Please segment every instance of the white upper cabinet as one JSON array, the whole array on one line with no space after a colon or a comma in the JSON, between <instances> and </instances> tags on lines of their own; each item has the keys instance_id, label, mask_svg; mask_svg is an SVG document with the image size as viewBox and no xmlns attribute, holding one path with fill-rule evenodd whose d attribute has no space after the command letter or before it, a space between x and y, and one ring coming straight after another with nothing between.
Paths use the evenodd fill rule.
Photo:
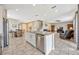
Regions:
<instances>
[{"instance_id":1,"label":"white upper cabinet","mask_svg":"<svg viewBox=\"0 0 79 59\"><path fill-rule=\"evenodd\" d=\"M35 21L31 24L33 24L32 27L32 31L40 31L41 30L43 25L42 22L43 21L41 21L37 20L39 21Z\"/></svg>"}]
</instances>

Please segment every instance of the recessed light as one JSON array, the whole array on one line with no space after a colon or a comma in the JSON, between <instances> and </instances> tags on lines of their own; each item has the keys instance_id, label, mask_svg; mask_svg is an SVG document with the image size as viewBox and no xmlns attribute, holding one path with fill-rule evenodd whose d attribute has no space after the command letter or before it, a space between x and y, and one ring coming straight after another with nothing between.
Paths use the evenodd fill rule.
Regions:
<instances>
[{"instance_id":1,"label":"recessed light","mask_svg":"<svg viewBox=\"0 0 79 59\"><path fill-rule=\"evenodd\" d=\"M33 4L34 8L36 5L37 4Z\"/></svg>"},{"instance_id":2,"label":"recessed light","mask_svg":"<svg viewBox=\"0 0 79 59\"><path fill-rule=\"evenodd\" d=\"M56 20L56 22L62 22L60 20Z\"/></svg>"},{"instance_id":3,"label":"recessed light","mask_svg":"<svg viewBox=\"0 0 79 59\"><path fill-rule=\"evenodd\" d=\"M40 16L38 14L34 16Z\"/></svg>"},{"instance_id":4,"label":"recessed light","mask_svg":"<svg viewBox=\"0 0 79 59\"><path fill-rule=\"evenodd\" d=\"M19 11L19 9L16 9L16 11Z\"/></svg>"},{"instance_id":5,"label":"recessed light","mask_svg":"<svg viewBox=\"0 0 79 59\"><path fill-rule=\"evenodd\" d=\"M55 10L55 12L58 12L58 10Z\"/></svg>"}]
</instances>

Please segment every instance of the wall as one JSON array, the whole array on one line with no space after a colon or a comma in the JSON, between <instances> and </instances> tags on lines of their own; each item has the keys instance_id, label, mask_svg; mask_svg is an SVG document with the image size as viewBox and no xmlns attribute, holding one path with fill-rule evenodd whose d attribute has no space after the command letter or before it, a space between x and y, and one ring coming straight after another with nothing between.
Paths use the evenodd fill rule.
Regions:
<instances>
[{"instance_id":1,"label":"wall","mask_svg":"<svg viewBox=\"0 0 79 59\"><path fill-rule=\"evenodd\" d=\"M73 21L68 21L70 22L62 22L54 24L55 25L55 29L60 28L58 27L63 27L64 30L67 30L67 24L73 24Z\"/></svg>"},{"instance_id":2,"label":"wall","mask_svg":"<svg viewBox=\"0 0 79 59\"><path fill-rule=\"evenodd\" d=\"M42 27L42 21L38 20L34 21L33 21L26 23L22 23L21 25L22 27L21 28L25 30L23 31L40 31Z\"/></svg>"},{"instance_id":3,"label":"wall","mask_svg":"<svg viewBox=\"0 0 79 59\"><path fill-rule=\"evenodd\" d=\"M18 30L18 24L20 24L20 22L18 20L9 18L8 20L9 24L9 31L12 31L10 30L15 31L17 28Z\"/></svg>"},{"instance_id":4,"label":"wall","mask_svg":"<svg viewBox=\"0 0 79 59\"><path fill-rule=\"evenodd\" d=\"M54 23L51 23L43 22L43 29L50 29L50 25L55 25L55 30L57 30L57 28L62 27L63 27L64 30L67 30L67 24L73 24L73 21L69 21L67 22L68 21L64 22Z\"/></svg>"},{"instance_id":5,"label":"wall","mask_svg":"<svg viewBox=\"0 0 79 59\"><path fill-rule=\"evenodd\" d=\"M19 29L21 29L25 32L29 31L28 30L27 27L28 29L27 24L28 23L24 23L20 24L21 28Z\"/></svg>"},{"instance_id":6,"label":"wall","mask_svg":"<svg viewBox=\"0 0 79 59\"><path fill-rule=\"evenodd\" d=\"M6 17L5 11L6 12L4 8L5 7L0 6L0 29L1 27L0 32L2 35L3 31L3 18L7 18Z\"/></svg>"}]
</instances>

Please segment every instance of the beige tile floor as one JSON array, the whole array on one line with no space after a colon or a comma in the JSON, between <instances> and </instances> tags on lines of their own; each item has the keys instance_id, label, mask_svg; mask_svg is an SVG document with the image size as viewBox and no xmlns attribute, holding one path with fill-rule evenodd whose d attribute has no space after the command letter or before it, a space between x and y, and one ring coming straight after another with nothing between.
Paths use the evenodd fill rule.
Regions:
<instances>
[{"instance_id":1,"label":"beige tile floor","mask_svg":"<svg viewBox=\"0 0 79 59\"><path fill-rule=\"evenodd\" d=\"M5 48L4 47L3 54L4 55L45 55L40 52L40 51L33 47L25 41L24 37L16 38L14 38L10 36L9 42L9 46ZM55 37L55 50L52 50L49 55L78 55L79 53L78 49L77 51L76 49L76 45L73 43L66 40L63 40L58 37L58 34L56 34Z\"/></svg>"},{"instance_id":2,"label":"beige tile floor","mask_svg":"<svg viewBox=\"0 0 79 59\"><path fill-rule=\"evenodd\" d=\"M55 50L51 51L50 55L79 55L79 50L76 49L76 43L72 42L72 41L60 39L58 34L56 32L55 35Z\"/></svg>"},{"instance_id":3,"label":"beige tile floor","mask_svg":"<svg viewBox=\"0 0 79 59\"><path fill-rule=\"evenodd\" d=\"M25 41L23 37L19 37L21 38L10 38L9 45L9 47L4 48L3 53L3 55L41 55L42 53L38 50L30 45Z\"/></svg>"}]
</instances>

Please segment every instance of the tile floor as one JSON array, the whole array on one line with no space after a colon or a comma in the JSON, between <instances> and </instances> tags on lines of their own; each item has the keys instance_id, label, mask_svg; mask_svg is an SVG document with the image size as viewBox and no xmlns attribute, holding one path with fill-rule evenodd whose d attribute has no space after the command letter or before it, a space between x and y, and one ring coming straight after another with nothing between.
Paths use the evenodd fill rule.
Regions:
<instances>
[{"instance_id":1,"label":"tile floor","mask_svg":"<svg viewBox=\"0 0 79 59\"><path fill-rule=\"evenodd\" d=\"M58 34L56 32L55 34L55 50L51 51L50 55L78 55L79 54L79 50L76 49L76 44L74 42L66 40L60 39Z\"/></svg>"},{"instance_id":2,"label":"tile floor","mask_svg":"<svg viewBox=\"0 0 79 59\"><path fill-rule=\"evenodd\" d=\"M40 51L33 47L29 44L27 43L23 37L18 38L14 38L10 37L9 42L9 46L5 48L4 47L3 54L4 55L44 55L44 54L40 52ZM79 53L79 52L76 48L76 45L73 43L66 40L61 39L57 36L59 35L57 33L55 36L55 50L53 50L48 54L51 55L78 55Z\"/></svg>"},{"instance_id":3,"label":"tile floor","mask_svg":"<svg viewBox=\"0 0 79 59\"><path fill-rule=\"evenodd\" d=\"M33 47L25 41L23 37L19 37L21 38L11 38L9 42L9 47L4 48L3 53L3 55L42 55L42 53L40 51Z\"/></svg>"}]
</instances>

